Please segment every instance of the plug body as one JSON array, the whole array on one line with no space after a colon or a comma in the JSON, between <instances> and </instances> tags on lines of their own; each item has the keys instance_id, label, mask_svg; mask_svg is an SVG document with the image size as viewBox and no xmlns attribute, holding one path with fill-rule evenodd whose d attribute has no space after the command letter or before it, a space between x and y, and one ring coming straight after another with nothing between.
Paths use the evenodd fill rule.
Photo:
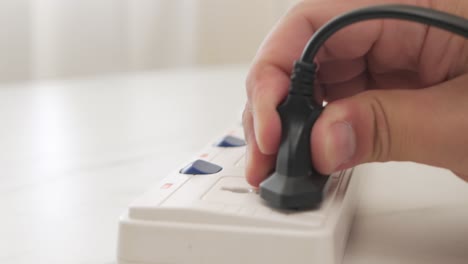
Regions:
<instances>
[{"instance_id":1,"label":"plug body","mask_svg":"<svg viewBox=\"0 0 468 264\"><path fill-rule=\"evenodd\" d=\"M328 177L317 172L313 166L310 148L310 137L313 126L321 113L323 107L317 104L314 100L311 92L313 87L309 86L308 92L301 92L306 90L302 87L297 88L297 86L304 86L304 81L298 79L297 68L302 69L296 64L295 74L292 79L291 88L290 92L285 101L277 108L281 119L282 131L281 142L277 156L276 167L276 171L268 178L260 184L260 195L270 206L282 209L306 209L313 208L319 205L322 200L323 194L323 190L327 181ZM300 79L303 79L308 74L303 71L299 74L305 75ZM314 82L309 79L308 83Z\"/></svg>"}]
</instances>

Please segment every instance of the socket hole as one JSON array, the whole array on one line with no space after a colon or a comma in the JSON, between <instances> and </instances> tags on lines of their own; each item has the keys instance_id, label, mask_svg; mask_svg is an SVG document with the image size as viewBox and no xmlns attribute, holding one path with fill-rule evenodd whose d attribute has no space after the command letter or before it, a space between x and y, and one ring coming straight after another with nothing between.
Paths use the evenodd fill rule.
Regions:
<instances>
[{"instance_id":1,"label":"socket hole","mask_svg":"<svg viewBox=\"0 0 468 264\"><path fill-rule=\"evenodd\" d=\"M225 191L229 191L230 192L242 194L249 193L257 193L257 191L255 189L251 188L233 187L221 187L221 190Z\"/></svg>"}]
</instances>

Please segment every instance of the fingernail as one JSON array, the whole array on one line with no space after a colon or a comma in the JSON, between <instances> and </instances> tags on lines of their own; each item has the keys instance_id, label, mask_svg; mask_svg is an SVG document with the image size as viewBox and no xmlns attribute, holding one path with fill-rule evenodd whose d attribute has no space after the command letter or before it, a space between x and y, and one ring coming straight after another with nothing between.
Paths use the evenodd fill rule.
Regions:
<instances>
[{"instance_id":1,"label":"fingernail","mask_svg":"<svg viewBox=\"0 0 468 264\"><path fill-rule=\"evenodd\" d=\"M327 137L326 145L327 159L329 162L329 166L334 172L340 166L350 161L353 157L355 153L356 149L356 138L355 133L350 123L344 122L338 122L330 125L330 130Z\"/></svg>"}]
</instances>

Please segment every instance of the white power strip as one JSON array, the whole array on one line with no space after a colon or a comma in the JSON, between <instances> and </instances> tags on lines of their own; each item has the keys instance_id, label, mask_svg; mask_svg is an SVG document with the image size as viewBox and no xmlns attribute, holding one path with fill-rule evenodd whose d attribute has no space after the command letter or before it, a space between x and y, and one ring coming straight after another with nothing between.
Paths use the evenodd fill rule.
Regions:
<instances>
[{"instance_id":1,"label":"white power strip","mask_svg":"<svg viewBox=\"0 0 468 264\"><path fill-rule=\"evenodd\" d=\"M261 263L276 264L290 263L295 264L317 263L324 264L337 264L341 262L354 212L356 191L356 182L352 176L352 169L331 175L327 185L325 198L319 209L297 212L276 210L267 206L254 189L249 186L244 177L244 151L241 127L236 127L222 140L209 145L193 160L182 166L133 203L121 218L119 223L118 264L257 264Z\"/></svg>"}]
</instances>

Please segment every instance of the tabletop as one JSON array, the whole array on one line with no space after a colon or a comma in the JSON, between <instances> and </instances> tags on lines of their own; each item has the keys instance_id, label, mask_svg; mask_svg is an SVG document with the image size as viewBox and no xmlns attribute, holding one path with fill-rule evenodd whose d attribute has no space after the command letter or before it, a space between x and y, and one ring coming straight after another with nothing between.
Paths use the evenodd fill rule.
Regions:
<instances>
[{"instance_id":1,"label":"tabletop","mask_svg":"<svg viewBox=\"0 0 468 264\"><path fill-rule=\"evenodd\" d=\"M118 219L129 203L234 123L239 121L245 98L244 81L247 67L243 66L226 66L214 68L174 70L106 76L71 80L5 84L0 87L0 213L0 263L115 263ZM468 263L468 185L446 170L410 163L375 163L357 167L354 174L360 178L360 200L343 263Z\"/></svg>"}]
</instances>

